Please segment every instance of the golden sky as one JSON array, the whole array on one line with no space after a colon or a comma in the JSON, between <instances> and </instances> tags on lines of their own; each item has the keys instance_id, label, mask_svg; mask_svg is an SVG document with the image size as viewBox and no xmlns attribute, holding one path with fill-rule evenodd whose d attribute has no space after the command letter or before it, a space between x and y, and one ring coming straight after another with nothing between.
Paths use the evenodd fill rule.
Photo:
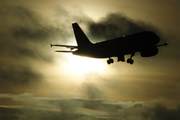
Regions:
<instances>
[{"instance_id":1,"label":"golden sky","mask_svg":"<svg viewBox=\"0 0 180 120\"><path fill-rule=\"evenodd\" d=\"M118 119L135 120L158 119L156 120L169 119L180 119L180 96L180 74L179 53L180 37L179 33L180 19L180 2L177 0L119 0L98 0L94 1L80 0L14 0L12 1L9 0L0 2L0 70L0 119L11 119L22 120L27 119L50 120L101 120ZM72 28L74 22L78 23L93 43L121 36L124 34L130 34L146 30L150 30L158 34L161 39L160 43L168 42L170 44L166 47L160 47L158 55L148 58L141 58L138 52L133 58L135 63L131 66L125 62L116 62L118 58L113 58L115 63L107 66L106 59L96 59L73 56L72 54L56 53L54 51L62 48L50 48L50 43L55 44L65 44L76 45L74 34ZM101 29L100 25L104 25L107 29L105 30ZM115 27L108 27L109 23ZM128 54L125 58L129 58Z\"/></svg>"}]
</instances>

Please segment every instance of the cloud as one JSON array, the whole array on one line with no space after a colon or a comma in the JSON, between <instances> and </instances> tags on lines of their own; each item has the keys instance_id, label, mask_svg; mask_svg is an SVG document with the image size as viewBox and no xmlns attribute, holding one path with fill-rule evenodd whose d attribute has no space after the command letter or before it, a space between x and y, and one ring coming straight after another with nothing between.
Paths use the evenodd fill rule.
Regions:
<instances>
[{"instance_id":1,"label":"cloud","mask_svg":"<svg viewBox=\"0 0 180 120\"><path fill-rule=\"evenodd\" d=\"M2 65L0 68L0 84L1 82L0 86L1 90L3 88L5 89L8 85L17 86L26 85L31 84L38 81L42 78L42 76L31 69L27 67L16 65L18 66L10 66ZM8 87L7 89L9 89Z\"/></svg>"},{"instance_id":2,"label":"cloud","mask_svg":"<svg viewBox=\"0 0 180 120\"><path fill-rule=\"evenodd\" d=\"M17 61L17 63L15 59L15 61L12 60L11 62L13 63L8 63L8 59L6 63L0 63L0 89L1 93L22 93L25 89L33 87L34 88L35 88L42 82L43 76L35 70L30 67L30 66L19 63L21 61ZM16 62L16 66L15 64Z\"/></svg>"},{"instance_id":3,"label":"cloud","mask_svg":"<svg viewBox=\"0 0 180 120\"><path fill-rule=\"evenodd\" d=\"M16 108L12 108L0 107L0 119L3 120L18 120L19 117L18 116L23 113L22 112L22 111Z\"/></svg>"},{"instance_id":4,"label":"cloud","mask_svg":"<svg viewBox=\"0 0 180 120\"><path fill-rule=\"evenodd\" d=\"M26 118L27 120L31 118L40 120L43 119L47 120L52 119L65 119L69 120L72 119L79 120L83 119L98 120L104 119L107 120L111 119L114 120L118 119L137 120L162 120L167 119L167 120L171 119L175 120L180 118L179 113L180 113L180 109L179 107L175 108L169 108L164 105L161 105L157 103L150 104L146 102L124 102L120 101L114 104L111 100L85 99L78 98L78 99L73 98L71 99L53 98L49 98L35 97L31 94L24 94L17 95L7 94L0 94L0 98L10 98L16 101L23 101L27 103L26 106L19 107L13 106L15 107L5 107L1 106L0 109L0 118L3 118L8 120L11 119L16 119L20 120Z\"/></svg>"},{"instance_id":5,"label":"cloud","mask_svg":"<svg viewBox=\"0 0 180 120\"><path fill-rule=\"evenodd\" d=\"M1 37L0 44L1 57L0 60L0 83L1 81L0 88L1 92L10 92L16 91L17 87L22 88L31 86L33 83L35 87L37 82L39 84L42 79L43 78L41 74L36 71L31 65L31 61L35 60L48 62L52 61L51 57L47 56L47 54L42 54L42 52L39 48L39 38L42 42L44 38L47 42L46 34L40 31L42 30L47 31L39 23L36 16L37 16L35 13L29 10L22 7L8 6L5 5L0 8L0 18L1 16L0 25L3 26L7 26L0 30L0 39ZM44 43L41 44L44 45ZM44 37L41 36L46 36Z\"/></svg>"},{"instance_id":6,"label":"cloud","mask_svg":"<svg viewBox=\"0 0 180 120\"><path fill-rule=\"evenodd\" d=\"M20 107L16 107L10 108L12 107L2 107L1 105L0 109L5 112L0 113L0 118L4 118L8 120L14 118L15 120L15 118L19 120L24 119L26 118L27 120L31 119L46 120L51 120L49 119L55 120L59 119L66 120L72 120L72 119L76 120L87 119L91 120L95 116L91 116L83 113L85 112L83 111L78 110L78 108L83 108L83 105L84 101L88 101L89 100L79 99L70 99L52 98L45 98L35 97L31 94L26 93L26 94L15 95L9 94L2 94L1 93L0 98L9 98L14 100L15 101L27 102L26 106ZM11 115L8 114L11 112ZM31 117L29 116L33 116L33 118ZM33 107L32 105L33 103Z\"/></svg>"},{"instance_id":7,"label":"cloud","mask_svg":"<svg viewBox=\"0 0 180 120\"><path fill-rule=\"evenodd\" d=\"M82 84L82 88L81 89L83 90L80 90L84 92L82 92L84 96L90 99L96 99L101 98L102 94L102 92L97 88L95 84L91 83L88 83L86 82Z\"/></svg>"},{"instance_id":8,"label":"cloud","mask_svg":"<svg viewBox=\"0 0 180 120\"><path fill-rule=\"evenodd\" d=\"M84 115L82 115L78 113L74 114L76 113L68 113L60 112L55 110L41 109L29 107L24 107L16 108L18 107L13 108L7 107L0 107L0 111L1 111L0 115L0 119L5 120L33 120L31 119L36 120L60 120L58 119L65 120L77 120L82 117L87 118L89 118Z\"/></svg>"},{"instance_id":9,"label":"cloud","mask_svg":"<svg viewBox=\"0 0 180 120\"><path fill-rule=\"evenodd\" d=\"M62 38L65 34L69 35L60 28L56 27L52 25L49 25L48 21L44 23L44 18L42 17L38 14L28 9L18 6L19 7L13 6L3 6L5 7L1 7L0 11L1 15L0 15L3 20L1 23L2 26L6 25L5 30L1 29L0 32L4 34L0 34L1 38L1 44L3 45L0 50L3 51L3 55L8 56L6 55L10 55L13 57L29 57L32 59L37 59L51 61L52 59L51 54L42 54L42 50L46 51L43 51L48 53L42 46L48 46L53 40L58 38L60 34Z\"/></svg>"},{"instance_id":10,"label":"cloud","mask_svg":"<svg viewBox=\"0 0 180 120\"><path fill-rule=\"evenodd\" d=\"M126 35L132 34L138 32L147 31L151 30L155 32L156 30L156 33L158 29L152 25L141 21L134 20L123 14L119 13L110 13L96 22L93 22L89 23L88 28L89 26L89 31L90 35L91 35L95 38L111 39L113 38L120 37L125 34Z\"/></svg>"},{"instance_id":11,"label":"cloud","mask_svg":"<svg viewBox=\"0 0 180 120\"><path fill-rule=\"evenodd\" d=\"M146 112L143 113L143 117L146 119L149 118L147 119L158 120L176 120L180 119L180 107L174 108L175 109L170 109L163 105L159 104L156 104L158 105L154 105L156 106L152 108L148 108Z\"/></svg>"}]
</instances>

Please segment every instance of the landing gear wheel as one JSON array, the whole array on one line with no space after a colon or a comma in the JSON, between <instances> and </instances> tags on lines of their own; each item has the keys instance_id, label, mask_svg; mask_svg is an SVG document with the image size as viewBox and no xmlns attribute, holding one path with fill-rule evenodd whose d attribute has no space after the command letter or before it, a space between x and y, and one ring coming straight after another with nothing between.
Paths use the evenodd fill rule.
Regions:
<instances>
[{"instance_id":1,"label":"landing gear wheel","mask_svg":"<svg viewBox=\"0 0 180 120\"><path fill-rule=\"evenodd\" d=\"M129 59L131 58L127 59L127 63L130 63L131 59Z\"/></svg>"},{"instance_id":2,"label":"landing gear wheel","mask_svg":"<svg viewBox=\"0 0 180 120\"><path fill-rule=\"evenodd\" d=\"M134 62L135 61L131 59L130 64L132 65Z\"/></svg>"},{"instance_id":3,"label":"landing gear wheel","mask_svg":"<svg viewBox=\"0 0 180 120\"><path fill-rule=\"evenodd\" d=\"M110 63L114 63L114 60L113 59L109 59L110 61Z\"/></svg>"},{"instance_id":4,"label":"landing gear wheel","mask_svg":"<svg viewBox=\"0 0 180 120\"><path fill-rule=\"evenodd\" d=\"M107 59L107 64L109 64L114 63L114 60L113 59L109 59L108 61Z\"/></svg>"},{"instance_id":5,"label":"landing gear wheel","mask_svg":"<svg viewBox=\"0 0 180 120\"><path fill-rule=\"evenodd\" d=\"M128 60L127 58L127 63L133 64L134 62L135 61L129 58Z\"/></svg>"},{"instance_id":6,"label":"landing gear wheel","mask_svg":"<svg viewBox=\"0 0 180 120\"><path fill-rule=\"evenodd\" d=\"M111 64L110 60L107 60L107 64Z\"/></svg>"}]
</instances>

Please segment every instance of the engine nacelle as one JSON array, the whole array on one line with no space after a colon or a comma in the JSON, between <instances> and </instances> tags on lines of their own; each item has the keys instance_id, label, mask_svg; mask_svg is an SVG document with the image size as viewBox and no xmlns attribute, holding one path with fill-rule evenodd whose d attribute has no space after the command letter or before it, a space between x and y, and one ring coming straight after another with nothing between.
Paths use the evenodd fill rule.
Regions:
<instances>
[{"instance_id":1,"label":"engine nacelle","mask_svg":"<svg viewBox=\"0 0 180 120\"><path fill-rule=\"evenodd\" d=\"M142 57L148 57L155 56L158 52L158 48L157 47L153 47L142 51L141 54Z\"/></svg>"}]
</instances>

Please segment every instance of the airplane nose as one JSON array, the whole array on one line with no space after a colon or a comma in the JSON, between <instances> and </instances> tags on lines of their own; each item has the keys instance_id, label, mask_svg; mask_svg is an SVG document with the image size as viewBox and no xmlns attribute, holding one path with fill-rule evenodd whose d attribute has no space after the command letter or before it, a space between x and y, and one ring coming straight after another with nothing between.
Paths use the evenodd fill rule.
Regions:
<instances>
[{"instance_id":1,"label":"airplane nose","mask_svg":"<svg viewBox=\"0 0 180 120\"><path fill-rule=\"evenodd\" d=\"M155 45L160 41L160 40L159 36L155 33L153 32L147 31L149 32L145 32L145 36L147 36L147 40L148 39L150 43L148 44Z\"/></svg>"}]
</instances>

